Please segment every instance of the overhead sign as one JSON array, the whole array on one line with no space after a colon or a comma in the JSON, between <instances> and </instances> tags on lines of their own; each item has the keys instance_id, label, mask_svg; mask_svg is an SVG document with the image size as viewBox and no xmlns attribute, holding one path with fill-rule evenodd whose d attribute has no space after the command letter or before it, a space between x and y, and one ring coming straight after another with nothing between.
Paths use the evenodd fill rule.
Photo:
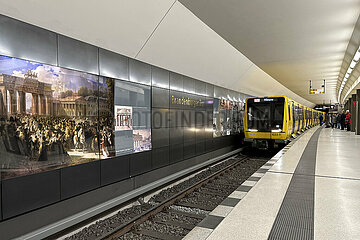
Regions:
<instances>
[{"instance_id":1,"label":"overhead sign","mask_svg":"<svg viewBox=\"0 0 360 240\"><path fill-rule=\"evenodd\" d=\"M310 83L309 94L324 94L325 92L325 80L323 80L323 85L322 83L321 88L312 88L312 82L310 79Z\"/></svg>"},{"instance_id":2,"label":"overhead sign","mask_svg":"<svg viewBox=\"0 0 360 240\"><path fill-rule=\"evenodd\" d=\"M313 88L310 89L310 94L324 94L325 93L324 88L317 89Z\"/></svg>"}]
</instances>

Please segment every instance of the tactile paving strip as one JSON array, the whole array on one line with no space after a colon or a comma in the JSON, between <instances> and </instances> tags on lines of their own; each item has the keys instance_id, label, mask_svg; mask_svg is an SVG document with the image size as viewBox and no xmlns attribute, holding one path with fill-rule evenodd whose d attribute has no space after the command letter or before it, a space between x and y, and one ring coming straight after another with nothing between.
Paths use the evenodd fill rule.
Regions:
<instances>
[{"instance_id":1,"label":"tactile paving strip","mask_svg":"<svg viewBox=\"0 0 360 240\"><path fill-rule=\"evenodd\" d=\"M275 163L282 158L282 157L291 146L302 136L300 136L293 140L286 146L288 149L282 149L273 157L259 169L241 185L231 194L201 222L187 235L182 239L187 240L203 240L207 239L212 232L221 222L246 195L256 184ZM297 196L298 192L293 192L294 196ZM291 227L293 225L288 225Z\"/></svg>"},{"instance_id":2,"label":"tactile paving strip","mask_svg":"<svg viewBox=\"0 0 360 240\"><path fill-rule=\"evenodd\" d=\"M315 177L316 157L318 140L320 132L322 128L318 128L310 139L302 155L296 168L277 216L275 220L268 238L269 240L282 239L300 239L302 240L307 239L311 240L314 239L314 199Z\"/></svg>"}]
</instances>

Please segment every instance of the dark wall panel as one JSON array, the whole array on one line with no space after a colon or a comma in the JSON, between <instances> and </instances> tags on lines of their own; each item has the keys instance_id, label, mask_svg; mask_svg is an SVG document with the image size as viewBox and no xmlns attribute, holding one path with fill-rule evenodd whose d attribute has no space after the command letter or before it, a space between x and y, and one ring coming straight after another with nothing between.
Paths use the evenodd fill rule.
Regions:
<instances>
[{"instance_id":1,"label":"dark wall panel","mask_svg":"<svg viewBox=\"0 0 360 240\"><path fill-rule=\"evenodd\" d=\"M154 169L165 166L169 164L169 146L168 146L152 150L152 169Z\"/></svg>"},{"instance_id":2,"label":"dark wall panel","mask_svg":"<svg viewBox=\"0 0 360 240\"><path fill-rule=\"evenodd\" d=\"M169 94L169 90L167 89L163 89L155 87L152 87L152 107L159 108L169 108L169 99L170 101Z\"/></svg>"},{"instance_id":3,"label":"dark wall panel","mask_svg":"<svg viewBox=\"0 0 360 240\"><path fill-rule=\"evenodd\" d=\"M53 65L57 65L57 45L56 34L41 28L1 15L0 16L0 55L3 55L20 58Z\"/></svg>"},{"instance_id":4,"label":"dark wall panel","mask_svg":"<svg viewBox=\"0 0 360 240\"><path fill-rule=\"evenodd\" d=\"M206 137L206 132L204 127L197 127L196 130L196 142L204 141Z\"/></svg>"},{"instance_id":5,"label":"dark wall panel","mask_svg":"<svg viewBox=\"0 0 360 240\"><path fill-rule=\"evenodd\" d=\"M69 167L63 168L61 170L61 198L64 199L86 192L94 189L100 187L100 161L95 161L93 162L87 163Z\"/></svg>"},{"instance_id":6,"label":"dark wall panel","mask_svg":"<svg viewBox=\"0 0 360 240\"><path fill-rule=\"evenodd\" d=\"M183 127L184 125L184 110L180 109L170 109L170 123L169 127Z\"/></svg>"},{"instance_id":7,"label":"dark wall panel","mask_svg":"<svg viewBox=\"0 0 360 240\"><path fill-rule=\"evenodd\" d=\"M94 46L71 38L59 34L58 41L58 66L68 68L94 74L99 74L98 63L98 48Z\"/></svg>"},{"instance_id":8,"label":"dark wall panel","mask_svg":"<svg viewBox=\"0 0 360 240\"><path fill-rule=\"evenodd\" d=\"M170 145L169 144L169 128L160 128L156 129L152 129L152 148L159 148Z\"/></svg>"},{"instance_id":9,"label":"dark wall panel","mask_svg":"<svg viewBox=\"0 0 360 240\"><path fill-rule=\"evenodd\" d=\"M170 75L169 71L167 70L152 66L152 86L168 89L169 89L169 85Z\"/></svg>"},{"instance_id":10,"label":"dark wall panel","mask_svg":"<svg viewBox=\"0 0 360 240\"><path fill-rule=\"evenodd\" d=\"M183 125L185 127L190 128L194 128L195 126L195 110L184 110Z\"/></svg>"},{"instance_id":11,"label":"dark wall panel","mask_svg":"<svg viewBox=\"0 0 360 240\"><path fill-rule=\"evenodd\" d=\"M130 175L129 169L130 159L130 155L127 155L123 156L101 160L101 185L105 185L119 181L128 178Z\"/></svg>"},{"instance_id":12,"label":"dark wall panel","mask_svg":"<svg viewBox=\"0 0 360 240\"><path fill-rule=\"evenodd\" d=\"M60 200L60 170L55 170L53 171L45 172L31 175L14 178L2 181L2 201L3 215L4 219L8 218L45 206L56 202Z\"/></svg>"},{"instance_id":13,"label":"dark wall panel","mask_svg":"<svg viewBox=\"0 0 360 240\"><path fill-rule=\"evenodd\" d=\"M194 128L184 128L184 140L185 144L187 142L195 141L196 139L196 129Z\"/></svg>"},{"instance_id":14,"label":"dark wall panel","mask_svg":"<svg viewBox=\"0 0 360 240\"><path fill-rule=\"evenodd\" d=\"M176 145L170 145L170 163L178 162L179 161L183 160L183 144L178 144Z\"/></svg>"},{"instance_id":15,"label":"dark wall panel","mask_svg":"<svg viewBox=\"0 0 360 240\"><path fill-rule=\"evenodd\" d=\"M150 170L151 170L152 161L151 160L151 151L144 151L146 152L142 152L133 154L130 155L130 176L133 176L141 174Z\"/></svg>"},{"instance_id":16,"label":"dark wall panel","mask_svg":"<svg viewBox=\"0 0 360 240\"><path fill-rule=\"evenodd\" d=\"M205 141L200 141L202 142L196 142L196 155L200 155L205 153Z\"/></svg>"},{"instance_id":17,"label":"dark wall panel","mask_svg":"<svg viewBox=\"0 0 360 240\"><path fill-rule=\"evenodd\" d=\"M129 80L129 58L113 52L103 49L99 48L99 69L100 75L108 77L120 79L125 80Z\"/></svg>"},{"instance_id":18,"label":"dark wall panel","mask_svg":"<svg viewBox=\"0 0 360 240\"><path fill-rule=\"evenodd\" d=\"M213 151L214 150L214 146L212 138L211 140L206 140L205 145L205 151L208 152Z\"/></svg>"},{"instance_id":19,"label":"dark wall panel","mask_svg":"<svg viewBox=\"0 0 360 240\"><path fill-rule=\"evenodd\" d=\"M130 81L132 82L139 83L147 85L151 85L151 66L148 64L138 61L134 59L129 59L129 73Z\"/></svg>"},{"instance_id":20,"label":"dark wall panel","mask_svg":"<svg viewBox=\"0 0 360 240\"><path fill-rule=\"evenodd\" d=\"M205 126L206 112L207 111L196 111L195 114L195 122L196 126Z\"/></svg>"},{"instance_id":21,"label":"dark wall panel","mask_svg":"<svg viewBox=\"0 0 360 240\"><path fill-rule=\"evenodd\" d=\"M183 130L185 130L181 127L176 127L168 129L170 130L170 145L182 144L183 142Z\"/></svg>"},{"instance_id":22,"label":"dark wall panel","mask_svg":"<svg viewBox=\"0 0 360 240\"><path fill-rule=\"evenodd\" d=\"M184 142L184 150L183 148L184 159L186 159L196 156L196 142L194 141L190 142Z\"/></svg>"},{"instance_id":23,"label":"dark wall panel","mask_svg":"<svg viewBox=\"0 0 360 240\"><path fill-rule=\"evenodd\" d=\"M0 221L1 221L3 217L2 216L2 183L0 180Z\"/></svg>"},{"instance_id":24,"label":"dark wall panel","mask_svg":"<svg viewBox=\"0 0 360 240\"><path fill-rule=\"evenodd\" d=\"M119 196L133 190L134 183L133 179L128 179L123 181L108 185L86 193L56 203L28 213L19 216L0 223L0 234L2 240L9 239L23 239L20 236L39 229L45 226L67 218L75 214Z\"/></svg>"},{"instance_id":25,"label":"dark wall panel","mask_svg":"<svg viewBox=\"0 0 360 240\"><path fill-rule=\"evenodd\" d=\"M169 127L169 110L167 109L153 108L152 111L152 128L155 129L160 128L164 128Z\"/></svg>"}]
</instances>

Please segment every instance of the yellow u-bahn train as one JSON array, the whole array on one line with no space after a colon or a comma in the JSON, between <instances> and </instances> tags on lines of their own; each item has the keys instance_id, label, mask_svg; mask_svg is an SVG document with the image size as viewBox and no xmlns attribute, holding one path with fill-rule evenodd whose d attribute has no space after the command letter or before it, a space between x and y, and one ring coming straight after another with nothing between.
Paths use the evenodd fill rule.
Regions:
<instances>
[{"instance_id":1,"label":"yellow u-bahn train","mask_svg":"<svg viewBox=\"0 0 360 240\"><path fill-rule=\"evenodd\" d=\"M274 143L281 144L287 143L292 137L304 130L312 127L320 123L319 117L321 113L325 119L324 113L310 108L298 103L291 99L285 96L274 96L272 97L251 97L246 99L245 109L244 124L245 141L249 142L253 142L254 145L259 148L270 148L274 146Z\"/></svg>"}]
</instances>

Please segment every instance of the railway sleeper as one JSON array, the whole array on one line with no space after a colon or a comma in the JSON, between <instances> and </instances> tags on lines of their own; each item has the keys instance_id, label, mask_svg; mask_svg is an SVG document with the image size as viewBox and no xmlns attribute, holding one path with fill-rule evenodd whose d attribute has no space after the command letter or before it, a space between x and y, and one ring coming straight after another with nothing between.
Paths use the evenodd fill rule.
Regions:
<instances>
[{"instance_id":1,"label":"railway sleeper","mask_svg":"<svg viewBox=\"0 0 360 240\"><path fill-rule=\"evenodd\" d=\"M191 230L197 225L182 222L171 220L167 220L165 221L161 219L155 217L152 221L159 224L163 224L168 225L180 227L187 230Z\"/></svg>"},{"instance_id":2,"label":"railway sleeper","mask_svg":"<svg viewBox=\"0 0 360 240\"><path fill-rule=\"evenodd\" d=\"M136 230L135 233L139 235L143 235L154 238L159 239L167 240L172 239L176 240L180 240L183 238L180 236L175 236L163 233L162 233L155 231L144 229L140 229L142 230Z\"/></svg>"},{"instance_id":3,"label":"railway sleeper","mask_svg":"<svg viewBox=\"0 0 360 240\"><path fill-rule=\"evenodd\" d=\"M201 220L205 218L206 216L206 215L191 213L177 210L169 208L170 209L165 210L168 212L174 213L176 214L185 216Z\"/></svg>"},{"instance_id":4,"label":"railway sleeper","mask_svg":"<svg viewBox=\"0 0 360 240\"><path fill-rule=\"evenodd\" d=\"M179 202L176 204L184 207L195 208L208 211L212 211L215 207L214 206L204 205L200 205L187 202Z\"/></svg>"}]
</instances>

